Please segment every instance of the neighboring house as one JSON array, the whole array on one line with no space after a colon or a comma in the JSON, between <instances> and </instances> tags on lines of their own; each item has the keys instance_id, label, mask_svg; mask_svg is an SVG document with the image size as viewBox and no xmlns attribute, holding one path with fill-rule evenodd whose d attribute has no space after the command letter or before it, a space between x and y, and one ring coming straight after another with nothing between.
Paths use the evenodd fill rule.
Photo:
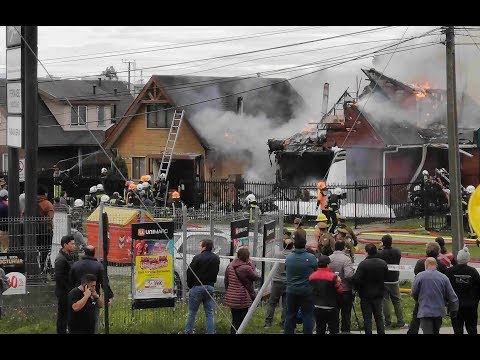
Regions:
<instances>
[{"instance_id":1,"label":"neighboring house","mask_svg":"<svg viewBox=\"0 0 480 360\"><path fill-rule=\"evenodd\" d=\"M153 75L120 121L106 133L105 148L117 151L126 161L130 178L137 181L143 174L151 174L155 181L159 167L175 109L163 110L172 107L184 109L185 113L174 151L168 177L170 188L175 188L180 184L192 184L196 180L223 179L238 179L244 172L247 163L221 153L210 144L200 135L205 129L196 122L204 109L214 109L255 116L262 113L280 125L289 121L294 115L294 108L303 105L303 100L287 81L281 79L261 78L240 78L185 76L163 76ZM230 95L260 87L264 87L257 90L231 96ZM216 128L216 119L212 118L209 127ZM188 195L182 195L182 200L189 202ZM222 99L206 102L206 100L219 97ZM220 133L227 135L227 128Z\"/></svg>"},{"instance_id":2,"label":"neighboring house","mask_svg":"<svg viewBox=\"0 0 480 360\"><path fill-rule=\"evenodd\" d=\"M370 82L356 100L346 92L342 96L322 120L319 127L293 136L287 139L269 139L270 151L276 154L280 180L288 180L292 175L301 172L303 166L312 179L321 179L327 174L333 157L332 147L340 147L345 149L347 183L352 184L356 181L367 179L400 179L413 182L425 168L433 175L435 168L448 168L448 145L446 114L446 92L442 90L423 88L413 85L408 85L379 73L373 69L363 70ZM480 126L480 107L467 94L458 94L457 98L458 120L462 182L464 186L471 184L476 186L480 181L480 152L478 148L478 134L477 130ZM311 166L315 159L317 166Z\"/></svg>"},{"instance_id":3,"label":"neighboring house","mask_svg":"<svg viewBox=\"0 0 480 360\"><path fill-rule=\"evenodd\" d=\"M38 107L39 111L38 150L38 163L39 177L51 178L53 165L58 164L61 170L72 169L70 175L99 177L101 165L111 163L100 150L99 146L104 140L105 130L121 117L133 100L125 84L119 81L101 80L58 80L38 79ZM8 170L8 149L6 145L6 135L2 135L0 139L1 170ZM5 91L0 91L0 133L5 134L6 122L3 114L6 113L5 97ZM19 157L24 158L25 151L20 148ZM0 78L0 86L5 86L6 80Z\"/></svg>"}]
</instances>

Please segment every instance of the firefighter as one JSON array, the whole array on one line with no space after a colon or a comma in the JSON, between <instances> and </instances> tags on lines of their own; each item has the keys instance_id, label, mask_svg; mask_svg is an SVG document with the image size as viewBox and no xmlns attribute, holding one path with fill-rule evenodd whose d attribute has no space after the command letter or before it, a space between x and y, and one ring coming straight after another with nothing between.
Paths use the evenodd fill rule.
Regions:
<instances>
[{"instance_id":1,"label":"firefighter","mask_svg":"<svg viewBox=\"0 0 480 360\"><path fill-rule=\"evenodd\" d=\"M338 223L337 218L337 214L339 214L340 201L341 199L342 193L342 189L338 187L336 187L333 191L333 193L329 195L327 203L327 209L330 213L332 223L329 229L329 233L334 233Z\"/></svg>"},{"instance_id":2,"label":"firefighter","mask_svg":"<svg viewBox=\"0 0 480 360\"><path fill-rule=\"evenodd\" d=\"M58 166L59 165L54 165L53 168L53 176L54 192L53 197L56 198L56 197L60 197L61 189L61 174L62 174Z\"/></svg>"},{"instance_id":3,"label":"firefighter","mask_svg":"<svg viewBox=\"0 0 480 360\"><path fill-rule=\"evenodd\" d=\"M316 186L317 188L317 199L316 210L317 212L320 205L321 212L327 217L328 221L328 222L332 222L330 212L326 206L327 194L327 190L325 182L321 181L319 181Z\"/></svg>"},{"instance_id":4,"label":"firefighter","mask_svg":"<svg viewBox=\"0 0 480 360\"><path fill-rule=\"evenodd\" d=\"M316 250L318 251L317 245L318 243L319 237L321 233L319 225L322 224L326 224L328 229L328 222L326 215L322 213L319 213L316 219L317 223L314 228L314 237Z\"/></svg>"},{"instance_id":5,"label":"firefighter","mask_svg":"<svg viewBox=\"0 0 480 360\"><path fill-rule=\"evenodd\" d=\"M100 204L102 196L105 195L105 192L103 184L99 183L96 187L97 191L95 197L96 195L97 200L97 204Z\"/></svg>"},{"instance_id":6,"label":"firefighter","mask_svg":"<svg viewBox=\"0 0 480 360\"><path fill-rule=\"evenodd\" d=\"M342 215L338 215L337 217L338 221L338 228L342 228L346 230L347 230L348 234L351 238L353 241L354 247L357 247L358 245L358 240L357 236L350 226L349 228L349 226L346 223L346 217Z\"/></svg>"},{"instance_id":7,"label":"firefighter","mask_svg":"<svg viewBox=\"0 0 480 360\"><path fill-rule=\"evenodd\" d=\"M256 198L254 194L248 194L245 199L247 203L247 208L249 212L249 223L252 227L255 220L254 219L254 215L255 207L257 210L257 214L260 215L261 215L261 211L257 204Z\"/></svg>"},{"instance_id":8,"label":"firefighter","mask_svg":"<svg viewBox=\"0 0 480 360\"><path fill-rule=\"evenodd\" d=\"M181 211L183 203L180 197L180 194L177 190L173 191L171 195L172 201L172 206L173 212L177 211Z\"/></svg>"},{"instance_id":9,"label":"firefighter","mask_svg":"<svg viewBox=\"0 0 480 360\"><path fill-rule=\"evenodd\" d=\"M317 249L319 255L321 254L326 255L328 256L332 254L335 249L335 239L332 235L332 234L327 231L328 225L324 222L320 222L317 224L319 231L319 233Z\"/></svg>"},{"instance_id":10,"label":"firefighter","mask_svg":"<svg viewBox=\"0 0 480 360\"><path fill-rule=\"evenodd\" d=\"M128 187L128 191L126 195L126 200L127 206L133 206L135 195L134 190L135 192L136 186L134 182L131 182Z\"/></svg>"},{"instance_id":11,"label":"firefighter","mask_svg":"<svg viewBox=\"0 0 480 360\"><path fill-rule=\"evenodd\" d=\"M336 238L336 240L340 240L345 242L345 246L344 253L351 257L352 264L354 261L355 246L353 240L350 236L348 232L345 228L341 228L339 227L337 231Z\"/></svg>"},{"instance_id":12,"label":"firefighter","mask_svg":"<svg viewBox=\"0 0 480 360\"><path fill-rule=\"evenodd\" d=\"M103 186L105 186L105 184L107 176L107 172L108 172L107 168L104 167L101 169L100 180Z\"/></svg>"},{"instance_id":13,"label":"firefighter","mask_svg":"<svg viewBox=\"0 0 480 360\"><path fill-rule=\"evenodd\" d=\"M463 199L462 200L462 206L464 211L464 215L463 219L464 223L464 228L469 230L468 234L470 238L477 238L477 234L476 233L473 229L470 223L468 215L468 203L470 199L471 196L475 190L475 187L472 185L468 185L465 190L465 194ZM480 243L477 239L477 247L478 245L479 247Z\"/></svg>"},{"instance_id":14,"label":"firefighter","mask_svg":"<svg viewBox=\"0 0 480 360\"><path fill-rule=\"evenodd\" d=\"M167 191L167 187L166 176L163 172L159 175L159 179L155 182L154 189L154 191L155 205L159 207L164 206L165 206L166 200L168 196Z\"/></svg>"},{"instance_id":15,"label":"firefighter","mask_svg":"<svg viewBox=\"0 0 480 360\"><path fill-rule=\"evenodd\" d=\"M88 194L85 198L85 203L87 208L92 209L96 208L98 203L96 195L97 189L96 185L89 188L89 196Z\"/></svg>"}]
</instances>

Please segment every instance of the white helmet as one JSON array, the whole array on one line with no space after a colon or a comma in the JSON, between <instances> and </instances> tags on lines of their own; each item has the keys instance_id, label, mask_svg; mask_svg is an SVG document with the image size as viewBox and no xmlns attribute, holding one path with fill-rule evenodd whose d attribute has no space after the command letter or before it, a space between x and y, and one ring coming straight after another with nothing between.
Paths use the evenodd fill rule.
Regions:
<instances>
[{"instance_id":1,"label":"white helmet","mask_svg":"<svg viewBox=\"0 0 480 360\"><path fill-rule=\"evenodd\" d=\"M166 179L166 177L165 173L161 173L159 176L159 180L163 180L162 181Z\"/></svg>"},{"instance_id":2,"label":"white helmet","mask_svg":"<svg viewBox=\"0 0 480 360\"><path fill-rule=\"evenodd\" d=\"M101 170L101 174L106 174L107 173L107 169L106 168L102 168Z\"/></svg>"},{"instance_id":3,"label":"white helmet","mask_svg":"<svg viewBox=\"0 0 480 360\"><path fill-rule=\"evenodd\" d=\"M414 191L420 191L421 190L421 186L420 185L416 185L414 188Z\"/></svg>"},{"instance_id":4,"label":"white helmet","mask_svg":"<svg viewBox=\"0 0 480 360\"><path fill-rule=\"evenodd\" d=\"M74 207L83 207L84 203L81 199L76 199L74 202Z\"/></svg>"},{"instance_id":5,"label":"white helmet","mask_svg":"<svg viewBox=\"0 0 480 360\"><path fill-rule=\"evenodd\" d=\"M104 188L102 184L98 184L97 187L96 185L97 191L104 191Z\"/></svg>"},{"instance_id":6,"label":"white helmet","mask_svg":"<svg viewBox=\"0 0 480 360\"><path fill-rule=\"evenodd\" d=\"M19 196L19 201L24 203L25 201L25 193L21 193Z\"/></svg>"},{"instance_id":7,"label":"white helmet","mask_svg":"<svg viewBox=\"0 0 480 360\"><path fill-rule=\"evenodd\" d=\"M469 185L468 187L467 185L466 191L468 194L472 194L475 190L475 187L473 185Z\"/></svg>"},{"instance_id":8,"label":"white helmet","mask_svg":"<svg viewBox=\"0 0 480 360\"><path fill-rule=\"evenodd\" d=\"M245 199L248 203L255 202L256 200L256 198L254 194L251 194L247 195Z\"/></svg>"},{"instance_id":9,"label":"white helmet","mask_svg":"<svg viewBox=\"0 0 480 360\"><path fill-rule=\"evenodd\" d=\"M143 189L143 184L137 184L136 187L137 192L138 191L142 191Z\"/></svg>"},{"instance_id":10,"label":"white helmet","mask_svg":"<svg viewBox=\"0 0 480 360\"><path fill-rule=\"evenodd\" d=\"M336 187L333 191L334 194L337 195L341 195L342 193L342 189L340 187Z\"/></svg>"},{"instance_id":11,"label":"white helmet","mask_svg":"<svg viewBox=\"0 0 480 360\"><path fill-rule=\"evenodd\" d=\"M92 186L89 191L92 195L94 193L97 192L97 187L96 186Z\"/></svg>"},{"instance_id":12,"label":"white helmet","mask_svg":"<svg viewBox=\"0 0 480 360\"><path fill-rule=\"evenodd\" d=\"M100 201L104 203L105 203L109 202L110 198L108 195L105 194L101 196Z\"/></svg>"},{"instance_id":13,"label":"white helmet","mask_svg":"<svg viewBox=\"0 0 480 360\"><path fill-rule=\"evenodd\" d=\"M150 175L146 175L146 180L147 182L151 180L151 176Z\"/></svg>"},{"instance_id":14,"label":"white helmet","mask_svg":"<svg viewBox=\"0 0 480 360\"><path fill-rule=\"evenodd\" d=\"M4 189L1 189L0 192L0 198L4 198L8 197L8 191Z\"/></svg>"},{"instance_id":15,"label":"white helmet","mask_svg":"<svg viewBox=\"0 0 480 360\"><path fill-rule=\"evenodd\" d=\"M423 170L422 173L423 175L428 176L429 174L430 173L426 170Z\"/></svg>"}]
</instances>

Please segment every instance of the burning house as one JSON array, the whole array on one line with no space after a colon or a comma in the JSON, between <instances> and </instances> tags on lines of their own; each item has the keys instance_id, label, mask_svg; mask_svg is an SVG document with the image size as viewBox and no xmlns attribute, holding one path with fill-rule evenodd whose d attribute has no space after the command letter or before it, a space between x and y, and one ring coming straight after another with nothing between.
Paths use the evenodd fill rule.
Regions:
<instances>
[{"instance_id":1,"label":"burning house","mask_svg":"<svg viewBox=\"0 0 480 360\"><path fill-rule=\"evenodd\" d=\"M368 179L402 179L413 182L424 168L433 173L436 167L448 169L446 102L446 90L432 89L426 85L406 84L384 75L374 69L362 70L370 82L355 99L346 91L318 123L311 123L309 128L286 139L272 139L268 140L269 154L274 153L277 166L277 181L300 184L325 178L331 182L331 164L335 164L338 159L334 154L338 147L345 150L345 173L335 179L344 179L348 183ZM466 94L457 94L458 123L463 185L478 184L480 179L479 142L478 129L480 122L480 107Z\"/></svg>"}]
</instances>

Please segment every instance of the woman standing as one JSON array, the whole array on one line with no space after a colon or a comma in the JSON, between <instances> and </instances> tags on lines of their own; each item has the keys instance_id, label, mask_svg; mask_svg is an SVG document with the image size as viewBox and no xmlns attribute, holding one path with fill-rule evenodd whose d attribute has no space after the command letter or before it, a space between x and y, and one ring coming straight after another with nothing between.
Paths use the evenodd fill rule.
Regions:
<instances>
[{"instance_id":1,"label":"woman standing","mask_svg":"<svg viewBox=\"0 0 480 360\"><path fill-rule=\"evenodd\" d=\"M232 261L228 266L226 270L224 279L226 291L224 302L224 305L231 308L232 318L231 334L236 334L237 331L246 315L251 304L255 296L253 285L253 282L260 279L255 270L255 268L249 257L249 251L248 247L241 247L237 253L237 258Z\"/></svg>"}]
</instances>

